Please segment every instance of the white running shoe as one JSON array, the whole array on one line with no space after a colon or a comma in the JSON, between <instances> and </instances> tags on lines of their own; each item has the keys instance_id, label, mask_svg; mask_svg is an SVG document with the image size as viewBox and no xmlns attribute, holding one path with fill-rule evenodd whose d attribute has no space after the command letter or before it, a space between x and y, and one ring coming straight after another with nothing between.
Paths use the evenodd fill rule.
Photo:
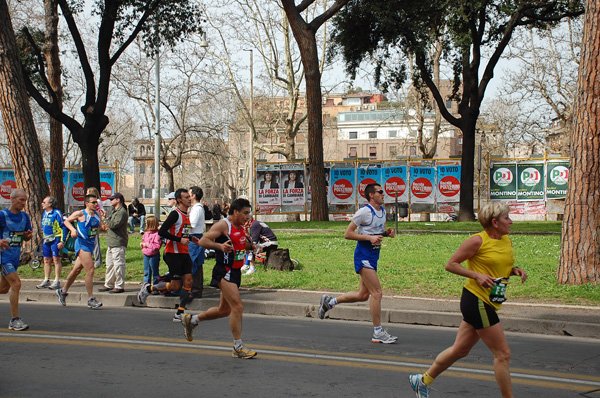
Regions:
<instances>
[{"instance_id":1,"label":"white running shoe","mask_svg":"<svg viewBox=\"0 0 600 398\"><path fill-rule=\"evenodd\" d=\"M139 292L138 293L137 297L139 304L145 304L147 298L150 294L148 291L148 286L150 286L150 284L146 282L146 283L143 284Z\"/></svg>"},{"instance_id":2,"label":"white running shoe","mask_svg":"<svg viewBox=\"0 0 600 398\"><path fill-rule=\"evenodd\" d=\"M45 279L38 285L36 285L37 290L38 289L41 289L50 287L50 283L49 279Z\"/></svg>"},{"instance_id":3,"label":"white running shoe","mask_svg":"<svg viewBox=\"0 0 600 398\"><path fill-rule=\"evenodd\" d=\"M59 280L54 280L54 281L49 287L49 289L55 290L61 288L61 285Z\"/></svg>"},{"instance_id":4,"label":"white running shoe","mask_svg":"<svg viewBox=\"0 0 600 398\"><path fill-rule=\"evenodd\" d=\"M248 271L249 267L250 269L249 265L243 265L241 269L242 272Z\"/></svg>"},{"instance_id":5,"label":"white running shoe","mask_svg":"<svg viewBox=\"0 0 600 398\"><path fill-rule=\"evenodd\" d=\"M9 322L8 329L10 330L21 331L26 330L30 327L28 325L24 323L20 317L18 317Z\"/></svg>"},{"instance_id":6,"label":"white running shoe","mask_svg":"<svg viewBox=\"0 0 600 398\"><path fill-rule=\"evenodd\" d=\"M255 267L251 266L245 274L246 275L250 275L256 272L256 271Z\"/></svg>"},{"instance_id":7,"label":"white running shoe","mask_svg":"<svg viewBox=\"0 0 600 398\"><path fill-rule=\"evenodd\" d=\"M383 329L381 333L373 333L372 342L375 343L392 344L396 343L397 339L397 336L392 336L386 331L388 330Z\"/></svg>"},{"instance_id":8,"label":"white running shoe","mask_svg":"<svg viewBox=\"0 0 600 398\"><path fill-rule=\"evenodd\" d=\"M90 297L88 300L88 307L91 309L97 309L101 307L102 307L103 304L95 299L95 297Z\"/></svg>"},{"instance_id":9,"label":"white running shoe","mask_svg":"<svg viewBox=\"0 0 600 398\"><path fill-rule=\"evenodd\" d=\"M425 384L422 380L423 374L413 374L409 376L409 380L412 388L416 393L416 398L428 398L431 387Z\"/></svg>"},{"instance_id":10,"label":"white running shoe","mask_svg":"<svg viewBox=\"0 0 600 398\"><path fill-rule=\"evenodd\" d=\"M320 306L318 310L318 316L320 319L324 319L325 315L331 308L329 304L329 302L331 299L331 297L325 294L323 294L320 301Z\"/></svg>"},{"instance_id":11,"label":"white running shoe","mask_svg":"<svg viewBox=\"0 0 600 398\"><path fill-rule=\"evenodd\" d=\"M183 319L185 315L185 313L175 313L173 317L173 322L175 323L182 322Z\"/></svg>"}]
</instances>

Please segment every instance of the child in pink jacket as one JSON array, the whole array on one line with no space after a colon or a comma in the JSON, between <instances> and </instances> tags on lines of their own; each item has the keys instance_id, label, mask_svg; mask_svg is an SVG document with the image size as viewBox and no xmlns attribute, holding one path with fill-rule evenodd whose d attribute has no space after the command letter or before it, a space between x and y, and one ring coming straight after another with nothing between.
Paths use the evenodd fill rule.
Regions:
<instances>
[{"instance_id":1,"label":"child in pink jacket","mask_svg":"<svg viewBox=\"0 0 600 398\"><path fill-rule=\"evenodd\" d=\"M160 249L162 245L162 240L158 234L158 229L159 225L156 217L152 215L148 215L146 219L146 229L140 244L144 258L144 276L143 283L155 284L158 283L160 258Z\"/></svg>"}]
</instances>

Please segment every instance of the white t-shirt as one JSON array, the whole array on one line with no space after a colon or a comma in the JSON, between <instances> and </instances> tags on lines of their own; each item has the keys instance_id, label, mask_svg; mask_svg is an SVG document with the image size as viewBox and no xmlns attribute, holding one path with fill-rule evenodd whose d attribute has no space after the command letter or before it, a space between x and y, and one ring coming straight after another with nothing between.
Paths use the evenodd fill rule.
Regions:
<instances>
[{"instance_id":1,"label":"white t-shirt","mask_svg":"<svg viewBox=\"0 0 600 398\"><path fill-rule=\"evenodd\" d=\"M200 234L204 233L205 225L205 214L203 205L200 203L195 203L191 208L189 212L189 216L190 222L192 228L191 230L191 234Z\"/></svg>"},{"instance_id":2,"label":"white t-shirt","mask_svg":"<svg viewBox=\"0 0 600 398\"><path fill-rule=\"evenodd\" d=\"M379 211L375 210L372 206L368 204L359 209L351 219L358 227L357 233L363 235L376 235L383 234L385 231L386 211L382 206Z\"/></svg>"}]
</instances>

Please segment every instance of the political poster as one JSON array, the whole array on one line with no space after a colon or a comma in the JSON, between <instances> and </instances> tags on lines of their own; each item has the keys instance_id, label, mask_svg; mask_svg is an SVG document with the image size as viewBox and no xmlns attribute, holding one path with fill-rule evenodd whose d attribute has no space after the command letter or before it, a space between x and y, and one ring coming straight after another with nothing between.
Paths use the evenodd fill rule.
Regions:
<instances>
[{"instance_id":1,"label":"political poster","mask_svg":"<svg viewBox=\"0 0 600 398\"><path fill-rule=\"evenodd\" d=\"M398 202L409 202L409 197L407 169L407 166L398 166L396 167L386 167L382 168L382 186L385 192L385 197L384 199L385 203L395 203L397 195L398 197Z\"/></svg>"},{"instance_id":2,"label":"political poster","mask_svg":"<svg viewBox=\"0 0 600 398\"><path fill-rule=\"evenodd\" d=\"M305 186L306 186L305 190L306 194L306 202L310 204L312 200L312 191L311 176L310 169L308 164L306 164L306 182ZM327 201L329 202L330 194L330 168L328 163L324 169L325 181L327 197Z\"/></svg>"},{"instance_id":3,"label":"political poster","mask_svg":"<svg viewBox=\"0 0 600 398\"><path fill-rule=\"evenodd\" d=\"M85 195L85 190L83 176L83 172L76 172L70 171L68 179L68 188L66 197L67 203L71 206L83 206ZM101 200L104 201L108 199L112 194L116 192L116 183L114 170L107 171L107 170L100 171L100 190Z\"/></svg>"},{"instance_id":4,"label":"political poster","mask_svg":"<svg viewBox=\"0 0 600 398\"><path fill-rule=\"evenodd\" d=\"M281 205L281 191L279 183L280 183L280 173L278 169L269 169L267 170L257 170L256 174L257 178L256 184L257 188L257 204L261 209L261 213L263 213L262 207L267 206L276 207Z\"/></svg>"},{"instance_id":5,"label":"political poster","mask_svg":"<svg viewBox=\"0 0 600 398\"><path fill-rule=\"evenodd\" d=\"M410 196L411 203L432 204L435 202L435 195L434 191L435 181L435 168L431 167L410 167L410 185L411 189Z\"/></svg>"},{"instance_id":6,"label":"political poster","mask_svg":"<svg viewBox=\"0 0 600 398\"><path fill-rule=\"evenodd\" d=\"M495 200L517 200L516 163L494 163L490 165L489 191L490 199Z\"/></svg>"},{"instance_id":7,"label":"political poster","mask_svg":"<svg viewBox=\"0 0 600 398\"><path fill-rule=\"evenodd\" d=\"M459 202L460 198L460 185L461 165L439 165L437 168L437 180L436 199L438 203L450 203Z\"/></svg>"},{"instance_id":8,"label":"political poster","mask_svg":"<svg viewBox=\"0 0 600 398\"><path fill-rule=\"evenodd\" d=\"M67 186L68 186L69 178L69 172L65 170L64 169L62 173L63 177L63 196L66 192ZM50 185L51 179L50 171L48 169L45 173L48 185ZM51 195L55 195L52 193L51 191Z\"/></svg>"},{"instance_id":9,"label":"political poster","mask_svg":"<svg viewBox=\"0 0 600 398\"><path fill-rule=\"evenodd\" d=\"M517 173L518 177L517 182L517 200L521 201L526 200L537 200L544 199L545 190L544 187L544 162L524 162L517 164Z\"/></svg>"},{"instance_id":10,"label":"political poster","mask_svg":"<svg viewBox=\"0 0 600 398\"><path fill-rule=\"evenodd\" d=\"M561 199L566 197L569 174L569 161L565 160L559 161L548 161L546 168L546 199Z\"/></svg>"},{"instance_id":11,"label":"political poster","mask_svg":"<svg viewBox=\"0 0 600 398\"><path fill-rule=\"evenodd\" d=\"M112 194L116 192L115 173L111 171L100 171L100 190L101 200L104 201L108 199Z\"/></svg>"},{"instance_id":12,"label":"political poster","mask_svg":"<svg viewBox=\"0 0 600 398\"><path fill-rule=\"evenodd\" d=\"M17 187L15 175L13 170L2 170L0 173L0 204L10 204L11 202L10 197L12 193Z\"/></svg>"},{"instance_id":13,"label":"political poster","mask_svg":"<svg viewBox=\"0 0 600 398\"><path fill-rule=\"evenodd\" d=\"M287 206L304 206L305 202L305 191L304 170L302 164L281 164L281 180L283 184L282 195L282 205Z\"/></svg>"},{"instance_id":14,"label":"political poster","mask_svg":"<svg viewBox=\"0 0 600 398\"><path fill-rule=\"evenodd\" d=\"M331 190L330 203L336 205L351 205L355 204L356 198L356 191L355 187L356 179L355 169L339 169L331 168Z\"/></svg>"},{"instance_id":15,"label":"political poster","mask_svg":"<svg viewBox=\"0 0 600 398\"><path fill-rule=\"evenodd\" d=\"M358 192L360 196L359 199L359 207L369 202L365 195L365 189L367 185L373 183L381 185L381 167L373 167L375 165L370 165L371 167L366 167L366 164L365 167L359 167L357 170Z\"/></svg>"}]
</instances>

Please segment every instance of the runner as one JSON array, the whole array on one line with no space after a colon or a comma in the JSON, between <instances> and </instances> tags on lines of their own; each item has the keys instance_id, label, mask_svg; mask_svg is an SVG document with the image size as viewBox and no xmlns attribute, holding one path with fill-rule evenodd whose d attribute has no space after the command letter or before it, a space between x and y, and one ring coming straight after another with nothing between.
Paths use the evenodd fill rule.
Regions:
<instances>
[{"instance_id":1,"label":"runner","mask_svg":"<svg viewBox=\"0 0 600 398\"><path fill-rule=\"evenodd\" d=\"M30 327L23 322L18 313L19 297L21 286L21 280L17 272L19 265L22 243L24 241L29 241L33 236L31 221L29 215L23 211L27 200L27 195L25 191L20 189L15 189L11 194L11 204L8 209L4 209L0 211L0 248L2 251L0 254L0 294L6 294L10 291L9 299L12 317L8 325L8 329L19 331L25 330Z\"/></svg>"},{"instance_id":2,"label":"runner","mask_svg":"<svg viewBox=\"0 0 600 398\"><path fill-rule=\"evenodd\" d=\"M245 251L252 249L252 244L246 237L244 225L250 218L251 205L247 199L236 199L231 204L228 217L214 224L210 230L200 239L194 238L196 243L203 247L216 250L216 263L213 270L211 286L221 289L219 306L211 308L197 315L186 314L183 319L184 334L188 341L194 340L192 334L194 329L200 322L222 318L229 316L229 324L234 342L232 356L236 358L253 358L258 354L244 345L242 341L242 325L243 305L239 290L241 279L241 270L244 260Z\"/></svg>"},{"instance_id":3,"label":"runner","mask_svg":"<svg viewBox=\"0 0 600 398\"><path fill-rule=\"evenodd\" d=\"M384 200L384 192L379 184L372 183L367 185L364 192L369 203L363 207L353 216L345 234L346 239L357 241L354 257L355 272L360 275L360 281L359 290L343 294L335 299L323 293L318 312L319 319L324 319L326 313L338 304L345 303L362 302L367 301L371 296L370 309L374 330L372 338L373 343L393 344L398 338L390 335L381 325L381 311L382 289L377 274L377 263L379 258L382 238L385 236L394 237L396 232L391 228L385 230L386 213L383 206Z\"/></svg>"},{"instance_id":4,"label":"runner","mask_svg":"<svg viewBox=\"0 0 600 398\"><path fill-rule=\"evenodd\" d=\"M94 263L93 254L96 243L96 238L99 228L108 229L102 222L101 217L97 211L99 198L94 195L89 194L85 196L85 209L73 213L65 220L64 224L71 232L71 237L76 238L75 247L75 254L78 255L73 268L68 276L64 287L56 290L56 294L61 305L66 306L66 299L69 289L84 268L86 272L85 281L85 286L88 296L88 307L91 309L97 309L101 307L102 303L97 301L93 294L93 280L95 268ZM73 226L73 221L77 221L77 228Z\"/></svg>"},{"instance_id":5,"label":"runner","mask_svg":"<svg viewBox=\"0 0 600 398\"><path fill-rule=\"evenodd\" d=\"M66 231L64 226L63 215L61 211L56 208L57 202L56 198L49 196L42 201L42 208L44 211L41 224L43 237L42 250L44 261L44 279L41 284L35 286L38 288L49 288L54 290L60 288L60 280L62 269L62 259L60 253L64 245L63 239ZM55 279L51 285L49 278L51 274L52 266L52 262L54 262Z\"/></svg>"},{"instance_id":6,"label":"runner","mask_svg":"<svg viewBox=\"0 0 600 398\"><path fill-rule=\"evenodd\" d=\"M188 190L180 188L175 193L175 199L178 205L169 214L167 218L159 230L159 235L167 240L163 258L168 266L171 277L171 282L162 282L152 286L148 283L143 284L138 294L138 303L144 304L149 294L153 291L175 291L180 290L180 302L176 313L173 317L173 322L181 322L191 290L193 282L192 271L193 266L188 247L190 240L190 234L191 228L189 216L187 212L191 204L191 198Z\"/></svg>"}]
</instances>

